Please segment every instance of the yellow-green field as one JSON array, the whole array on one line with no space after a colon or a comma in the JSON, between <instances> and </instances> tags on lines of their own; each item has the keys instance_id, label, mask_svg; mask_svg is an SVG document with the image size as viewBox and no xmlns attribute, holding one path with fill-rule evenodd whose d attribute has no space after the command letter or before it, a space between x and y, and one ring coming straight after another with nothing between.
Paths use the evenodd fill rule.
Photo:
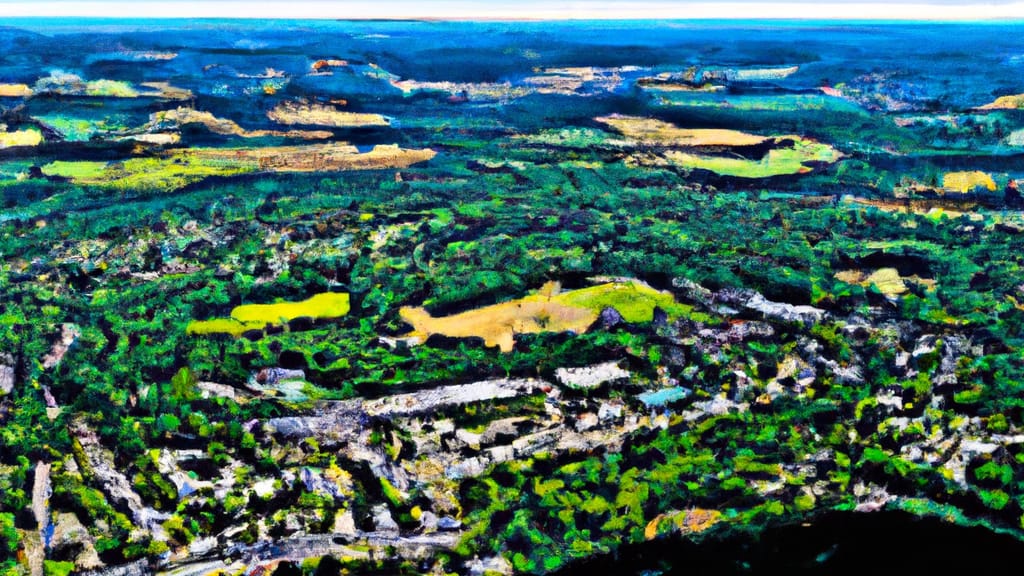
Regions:
<instances>
[{"instance_id":1,"label":"yellow-green field","mask_svg":"<svg viewBox=\"0 0 1024 576\"><path fill-rule=\"evenodd\" d=\"M316 319L329 319L343 317L350 311L350 299L348 293L321 293L299 302L279 302L271 304L249 304L236 307L232 310L230 317L191 322L186 329L187 333L199 335L214 334L229 334L237 337L250 330L260 330L269 325L280 326L296 318L305 317Z\"/></svg>"},{"instance_id":2,"label":"yellow-green field","mask_svg":"<svg viewBox=\"0 0 1024 576\"><path fill-rule=\"evenodd\" d=\"M907 282L919 285L929 290L934 290L937 284L935 280L920 277L916 275L905 277L900 275L897 268L881 268L869 273L859 270L846 270L835 273L833 277L849 284L855 284L865 287L875 286L878 291L887 296L899 296L908 292Z\"/></svg>"},{"instance_id":3,"label":"yellow-green field","mask_svg":"<svg viewBox=\"0 0 1024 576\"><path fill-rule=\"evenodd\" d=\"M27 146L36 146L43 142L43 138L42 133L37 129L32 128L24 130L19 130L8 132L0 129L0 149L12 147Z\"/></svg>"},{"instance_id":4,"label":"yellow-green field","mask_svg":"<svg viewBox=\"0 0 1024 576\"><path fill-rule=\"evenodd\" d=\"M1024 108L1024 94L1015 94L1013 95L1008 95L1000 96L990 103L979 107L978 110L1015 110Z\"/></svg>"},{"instance_id":5,"label":"yellow-green field","mask_svg":"<svg viewBox=\"0 0 1024 576\"><path fill-rule=\"evenodd\" d=\"M720 175L742 178L765 178L775 176L807 173L813 169L805 164L809 162L834 163L842 155L829 145L794 137L792 146L771 149L765 156L758 160L727 156L694 154L677 151L669 151L664 154L665 158L675 165L686 168L707 170ZM780 143L791 138L776 138L775 142Z\"/></svg>"},{"instance_id":6,"label":"yellow-green field","mask_svg":"<svg viewBox=\"0 0 1024 576\"><path fill-rule=\"evenodd\" d=\"M123 189L172 190L215 176L230 176L259 172L310 172L401 168L433 158L437 153L430 149L403 149L393 145L378 145L368 152L360 152L355 146L339 143L299 146L271 146L259 148L200 148L167 150L158 157L132 158L117 162L73 161L58 161L45 165L42 170L47 175L65 177L77 184L103 186Z\"/></svg>"},{"instance_id":7,"label":"yellow-green field","mask_svg":"<svg viewBox=\"0 0 1024 576\"><path fill-rule=\"evenodd\" d=\"M984 172L978 171L963 171L959 172L952 172L944 174L942 186L943 190L949 192L968 193L978 189L983 189L989 191L995 191L997 187L996 183L990 175Z\"/></svg>"},{"instance_id":8,"label":"yellow-green field","mask_svg":"<svg viewBox=\"0 0 1024 576\"><path fill-rule=\"evenodd\" d=\"M598 121L608 125L630 139L642 144L655 144L688 147L713 146L743 146L756 145L765 141L767 137L726 129L684 129L667 122L654 119L617 115L596 118Z\"/></svg>"},{"instance_id":9,"label":"yellow-green field","mask_svg":"<svg viewBox=\"0 0 1024 576\"><path fill-rule=\"evenodd\" d=\"M629 144L643 146L660 146L668 148L653 163L668 162L687 169L702 169L724 176L752 179L806 173L812 170L808 163L835 163L843 155L832 146L796 135L764 136L726 129L685 129L660 120L627 116L613 115L596 118L627 138ZM750 159L736 154L733 148L766 145L772 146L761 159ZM639 155L630 157L630 162L640 165L652 163L648 155Z\"/></svg>"}]
</instances>

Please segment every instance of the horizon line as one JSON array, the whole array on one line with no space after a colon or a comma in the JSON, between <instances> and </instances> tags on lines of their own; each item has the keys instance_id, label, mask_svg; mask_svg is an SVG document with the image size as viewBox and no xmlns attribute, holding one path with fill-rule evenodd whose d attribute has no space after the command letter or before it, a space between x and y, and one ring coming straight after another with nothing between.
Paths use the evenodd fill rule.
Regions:
<instances>
[{"instance_id":1,"label":"horizon line","mask_svg":"<svg viewBox=\"0 0 1024 576\"><path fill-rule=\"evenodd\" d=\"M223 21L227 22L274 21L310 22L395 23L494 23L593 22L639 22L694 23L731 22L742 23L815 23L928 24L1024 24L1024 15L1010 17L988 18L965 18L961 19L947 18L908 17L904 18L884 17L800 17L792 16L726 17L722 16L682 17L479 17L470 16L458 17L356 17L339 18L319 17L210 16L142 16L104 15L100 16L84 15L27 15L7 16L0 12L0 17L15 21L101 21L106 22L169 21ZM10 28L0 21L0 29Z\"/></svg>"},{"instance_id":2,"label":"horizon line","mask_svg":"<svg viewBox=\"0 0 1024 576\"><path fill-rule=\"evenodd\" d=\"M399 0L361 0L342 4L303 0L286 3L262 0L252 2L181 0L159 0L152 2L127 2L112 0L69 0L43 1L0 1L0 18L105 19L118 20L141 19L220 19L244 21L262 19L340 21L411 21L434 22L461 21L502 22L668 20L779 21L952 22L986 22L1024 19L1024 1L1000 3L930 3L926 1L890 3L863 0L855 3L761 2L746 0L721 2L705 1L668 2L664 0L649 0L632 3L615 2L608 0L566 2L535 0L521 0L515 3L482 5L468 0L448 0L432 3L433 10L425 9L423 1Z\"/></svg>"}]
</instances>

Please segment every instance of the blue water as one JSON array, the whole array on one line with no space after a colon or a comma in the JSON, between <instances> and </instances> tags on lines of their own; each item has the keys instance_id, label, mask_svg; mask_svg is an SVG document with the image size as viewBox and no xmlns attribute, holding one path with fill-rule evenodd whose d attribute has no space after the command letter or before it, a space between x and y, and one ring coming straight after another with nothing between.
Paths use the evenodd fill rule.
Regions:
<instances>
[{"instance_id":1,"label":"blue water","mask_svg":"<svg viewBox=\"0 0 1024 576\"><path fill-rule=\"evenodd\" d=\"M636 397L649 408L654 407L660 407L685 398L691 393L686 389L681 387L674 387L665 389L642 393Z\"/></svg>"}]
</instances>

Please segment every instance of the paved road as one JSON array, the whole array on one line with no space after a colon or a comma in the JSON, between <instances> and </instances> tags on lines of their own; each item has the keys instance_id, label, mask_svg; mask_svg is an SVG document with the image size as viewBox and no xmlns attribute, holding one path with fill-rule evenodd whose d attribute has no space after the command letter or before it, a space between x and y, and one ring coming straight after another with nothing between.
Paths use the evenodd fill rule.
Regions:
<instances>
[{"instance_id":1,"label":"paved road","mask_svg":"<svg viewBox=\"0 0 1024 576\"><path fill-rule=\"evenodd\" d=\"M38 524L38 538L26 538L26 550L31 576L43 576L44 572L45 546L45 534L49 524L49 498L51 494L50 474L51 464L38 461L35 468L31 507Z\"/></svg>"}]
</instances>

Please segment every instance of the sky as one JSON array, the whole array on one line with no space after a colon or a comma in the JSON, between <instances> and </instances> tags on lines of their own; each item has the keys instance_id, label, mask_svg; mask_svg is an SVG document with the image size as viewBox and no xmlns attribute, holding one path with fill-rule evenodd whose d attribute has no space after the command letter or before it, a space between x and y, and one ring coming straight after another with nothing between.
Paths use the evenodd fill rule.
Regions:
<instances>
[{"instance_id":1,"label":"sky","mask_svg":"<svg viewBox=\"0 0 1024 576\"><path fill-rule=\"evenodd\" d=\"M991 20L1024 19L1024 0L863 0L823 2L812 0L517 0L150 0L0 0L0 26L4 17L129 17L152 18L313 18L336 19L402 18L461 19L767 19L773 18L923 20Z\"/></svg>"}]
</instances>

